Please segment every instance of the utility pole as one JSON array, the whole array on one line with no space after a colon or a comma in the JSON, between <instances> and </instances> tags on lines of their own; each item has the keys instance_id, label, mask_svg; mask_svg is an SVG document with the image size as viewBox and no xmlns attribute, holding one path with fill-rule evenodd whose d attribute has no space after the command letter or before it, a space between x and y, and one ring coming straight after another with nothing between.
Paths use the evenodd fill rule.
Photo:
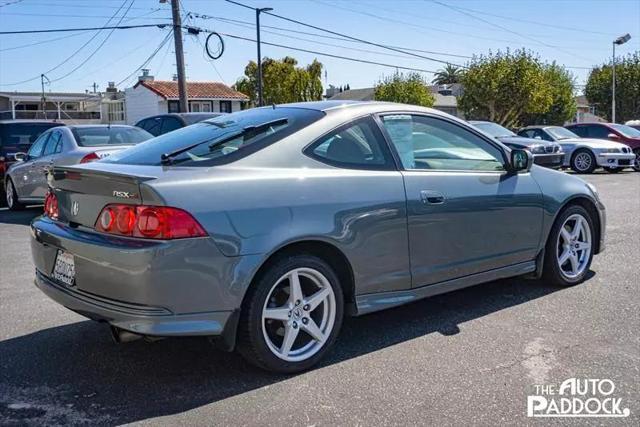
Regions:
<instances>
[{"instance_id":1,"label":"utility pole","mask_svg":"<svg viewBox=\"0 0 640 427\"><path fill-rule=\"evenodd\" d=\"M263 106L263 99L262 76L262 69L261 52L260 29L260 12L267 12L273 10L272 8L255 8L256 16L257 43L257 61L258 69L257 67L258 75L258 106Z\"/></svg>"},{"instance_id":2,"label":"utility pole","mask_svg":"<svg viewBox=\"0 0 640 427\"><path fill-rule=\"evenodd\" d=\"M46 101L44 85L45 85L45 79L50 85L50 80L44 75L46 74L41 74L41 109L45 120L47 118L46 111Z\"/></svg>"},{"instance_id":3,"label":"utility pole","mask_svg":"<svg viewBox=\"0 0 640 427\"><path fill-rule=\"evenodd\" d=\"M171 0L172 10L173 28L177 69L179 100L179 112L188 112L188 101L185 71L183 46L182 33L182 26L179 7L179 0Z\"/></svg>"}]
</instances>

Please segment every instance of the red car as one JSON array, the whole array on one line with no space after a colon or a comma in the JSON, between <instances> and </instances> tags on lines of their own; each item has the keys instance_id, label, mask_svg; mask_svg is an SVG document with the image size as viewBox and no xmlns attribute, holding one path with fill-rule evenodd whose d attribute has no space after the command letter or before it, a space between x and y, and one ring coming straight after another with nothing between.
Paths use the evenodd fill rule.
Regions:
<instances>
[{"instance_id":1,"label":"red car","mask_svg":"<svg viewBox=\"0 0 640 427\"><path fill-rule=\"evenodd\" d=\"M577 123L565 126L565 127L581 137L584 138L607 139L625 144L631 148L636 155L636 159L633 168L636 171L640 171L640 131L630 126L612 123Z\"/></svg>"}]
</instances>

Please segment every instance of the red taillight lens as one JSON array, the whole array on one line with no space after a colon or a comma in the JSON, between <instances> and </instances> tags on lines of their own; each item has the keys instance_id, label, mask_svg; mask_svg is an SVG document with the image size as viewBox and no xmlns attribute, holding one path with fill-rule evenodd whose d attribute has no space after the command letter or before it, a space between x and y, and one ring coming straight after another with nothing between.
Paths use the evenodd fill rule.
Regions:
<instances>
[{"instance_id":1,"label":"red taillight lens","mask_svg":"<svg viewBox=\"0 0 640 427\"><path fill-rule=\"evenodd\" d=\"M188 213L178 208L155 206L140 206L112 204L104 207L95 224L96 231L119 235L162 240L207 236L207 234L198 222Z\"/></svg>"},{"instance_id":2,"label":"red taillight lens","mask_svg":"<svg viewBox=\"0 0 640 427\"><path fill-rule=\"evenodd\" d=\"M44 215L49 217L53 219L57 219L59 214L58 205L58 201L56 196L53 192L49 191L46 195L45 199L44 210Z\"/></svg>"},{"instance_id":3,"label":"red taillight lens","mask_svg":"<svg viewBox=\"0 0 640 427\"><path fill-rule=\"evenodd\" d=\"M91 162L97 160L101 159L100 158L96 152L91 152L83 157L80 162L81 163L86 163Z\"/></svg>"}]
</instances>

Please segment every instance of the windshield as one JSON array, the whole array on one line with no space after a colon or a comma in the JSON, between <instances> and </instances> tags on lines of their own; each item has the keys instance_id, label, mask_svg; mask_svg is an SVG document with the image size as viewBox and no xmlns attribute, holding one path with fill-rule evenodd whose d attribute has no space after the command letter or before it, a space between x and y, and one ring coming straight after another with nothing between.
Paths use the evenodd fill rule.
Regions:
<instances>
[{"instance_id":1,"label":"windshield","mask_svg":"<svg viewBox=\"0 0 640 427\"><path fill-rule=\"evenodd\" d=\"M554 139L558 140L571 139L580 138L578 135L565 128L557 126L558 127L549 127L544 130L551 135Z\"/></svg>"},{"instance_id":2,"label":"windshield","mask_svg":"<svg viewBox=\"0 0 640 427\"><path fill-rule=\"evenodd\" d=\"M508 137L517 136L516 134L500 125L495 123L487 122L478 122L473 124L474 126L487 133L494 137Z\"/></svg>"},{"instance_id":3,"label":"windshield","mask_svg":"<svg viewBox=\"0 0 640 427\"><path fill-rule=\"evenodd\" d=\"M153 135L142 129L136 127L120 126L98 126L94 127L75 127L71 129L78 146L85 147L90 147L112 145L132 145L140 143L149 139L153 138Z\"/></svg>"},{"instance_id":4,"label":"windshield","mask_svg":"<svg viewBox=\"0 0 640 427\"><path fill-rule=\"evenodd\" d=\"M300 108L278 108L267 107L252 109L224 115L185 127L157 137L150 141L112 155L102 161L109 163L148 165L162 165L162 158L170 154L171 164L179 164L189 166L207 166L234 161L296 132L323 117L324 113L320 111Z\"/></svg>"},{"instance_id":5,"label":"windshield","mask_svg":"<svg viewBox=\"0 0 640 427\"><path fill-rule=\"evenodd\" d=\"M640 138L640 131L639 131L635 129L630 126L617 124L611 124L610 126L627 137L634 138Z\"/></svg>"}]
</instances>

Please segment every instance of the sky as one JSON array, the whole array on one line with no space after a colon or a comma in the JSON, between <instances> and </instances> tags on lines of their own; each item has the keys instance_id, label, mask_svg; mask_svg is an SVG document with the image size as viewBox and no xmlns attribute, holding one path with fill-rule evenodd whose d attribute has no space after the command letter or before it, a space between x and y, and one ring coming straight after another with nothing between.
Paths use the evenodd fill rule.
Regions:
<instances>
[{"instance_id":1,"label":"sky","mask_svg":"<svg viewBox=\"0 0 640 427\"><path fill-rule=\"evenodd\" d=\"M547 62L555 61L573 72L577 85L584 85L591 67L611 60L613 39L628 32L633 37L627 44L617 47L617 54L623 55L640 50L640 0L333 0L238 0L253 7L272 7L275 14L374 43L410 51L423 58L339 38L335 35L266 15L261 15L262 41L290 47L262 46L262 57L280 58L292 55L303 66L317 58L324 66L323 85L349 86L353 89L371 86L400 67L419 69L427 81L448 62L463 66L471 56L508 49L528 48ZM173 38L160 45L170 30L154 27L124 30L111 30L38 34L0 35L0 91L40 91L42 72L50 79L45 91L93 92L93 83L102 92L112 80L123 90L135 84L141 65L151 57L146 67L156 79L170 80L176 72ZM0 0L0 31L96 27L116 24L129 25L170 23L170 3L157 0L111 0ZM183 23L224 34L224 52L218 60L209 60L204 53L206 34L184 35L186 74L190 81L221 81L230 85L242 76L247 63L256 58L255 42L231 38L228 34L255 40L255 11L219 0L181 0L182 11L187 17ZM291 50L297 48L386 64L391 67L356 62ZM212 38L211 49L216 50L220 45Z\"/></svg>"}]
</instances>

